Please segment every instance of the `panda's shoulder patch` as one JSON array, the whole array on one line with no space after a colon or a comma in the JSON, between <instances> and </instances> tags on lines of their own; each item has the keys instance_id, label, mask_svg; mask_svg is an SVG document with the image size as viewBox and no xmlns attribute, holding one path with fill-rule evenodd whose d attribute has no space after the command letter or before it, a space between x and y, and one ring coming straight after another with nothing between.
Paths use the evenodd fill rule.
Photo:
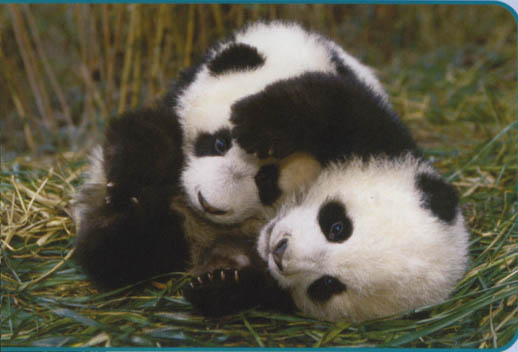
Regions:
<instances>
[{"instance_id":1,"label":"panda's shoulder patch","mask_svg":"<svg viewBox=\"0 0 518 352\"><path fill-rule=\"evenodd\" d=\"M208 68L212 75L216 76L231 71L243 71L256 69L265 63L265 59L261 53L254 47L243 43L232 43L215 56L208 64Z\"/></svg>"},{"instance_id":2,"label":"panda's shoulder patch","mask_svg":"<svg viewBox=\"0 0 518 352\"><path fill-rule=\"evenodd\" d=\"M419 173L416 178L416 184L421 193L422 207L431 211L434 216L447 223L452 224L456 217L458 204L458 195L454 187L445 182L443 179L436 175L428 173Z\"/></svg>"}]
</instances>

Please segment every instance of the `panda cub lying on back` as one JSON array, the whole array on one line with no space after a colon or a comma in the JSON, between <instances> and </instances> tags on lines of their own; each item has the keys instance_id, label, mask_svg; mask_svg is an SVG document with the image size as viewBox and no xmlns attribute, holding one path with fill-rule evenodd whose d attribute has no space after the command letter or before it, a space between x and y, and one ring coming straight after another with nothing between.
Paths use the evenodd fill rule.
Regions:
<instances>
[{"instance_id":1,"label":"panda cub lying on back","mask_svg":"<svg viewBox=\"0 0 518 352\"><path fill-rule=\"evenodd\" d=\"M301 151L312 156L324 167L316 182L295 195L262 230L258 242L258 252L267 263L269 271L282 289L289 293L296 307L311 317L333 321L343 319L358 321L395 314L444 300L464 273L467 263L468 233L458 206L457 194L422 157L407 130L390 107L359 80L323 73L308 73L295 78L277 82L235 104L232 109L233 136L242 148L261 157L269 155L282 158ZM208 290L212 283L193 282L193 290Z\"/></svg>"}]
</instances>

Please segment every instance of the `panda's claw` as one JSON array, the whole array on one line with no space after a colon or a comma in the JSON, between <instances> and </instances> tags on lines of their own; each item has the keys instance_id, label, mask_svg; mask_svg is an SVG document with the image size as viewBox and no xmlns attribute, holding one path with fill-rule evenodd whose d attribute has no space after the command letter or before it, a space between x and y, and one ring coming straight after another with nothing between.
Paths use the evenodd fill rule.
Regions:
<instances>
[{"instance_id":1,"label":"panda's claw","mask_svg":"<svg viewBox=\"0 0 518 352\"><path fill-rule=\"evenodd\" d=\"M186 286L183 293L186 299L206 316L220 316L261 304L260 298L263 293L256 288L261 287L262 274L253 268L248 267L243 269L229 268L215 270L201 275L192 280L191 284ZM199 278L208 279L199 281Z\"/></svg>"}]
</instances>

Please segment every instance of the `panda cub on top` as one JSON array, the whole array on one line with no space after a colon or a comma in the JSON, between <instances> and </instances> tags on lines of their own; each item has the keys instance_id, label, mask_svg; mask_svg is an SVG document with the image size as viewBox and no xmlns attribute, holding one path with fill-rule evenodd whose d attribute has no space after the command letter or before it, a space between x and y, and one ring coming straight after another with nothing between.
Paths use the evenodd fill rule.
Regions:
<instances>
[{"instance_id":1,"label":"panda cub on top","mask_svg":"<svg viewBox=\"0 0 518 352\"><path fill-rule=\"evenodd\" d=\"M307 72L295 77L275 82L233 104L231 109L232 137L242 149L261 158L276 158L281 160L301 152L317 161L322 169L317 179L284 203L277 215L262 229L258 242L258 250L282 292L287 292L297 308L312 317L333 321L344 319L359 321L390 315L441 302L448 296L464 273L468 262L468 234L458 203L458 197L454 188L445 182L423 157L406 128L383 96L344 66L338 74L327 72ZM232 300L222 302L220 297L225 294L224 285L208 276L203 276L193 282L191 295L199 290L205 302L217 302L220 312L224 303L232 307ZM261 289L261 283L242 280L236 283L231 276L226 287L228 291L254 292Z\"/></svg>"},{"instance_id":2,"label":"panda cub on top","mask_svg":"<svg viewBox=\"0 0 518 352\"><path fill-rule=\"evenodd\" d=\"M184 138L183 149L186 157L185 168L182 174L182 185L191 205L204 213L207 218L217 223L235 224L264 213L265 209L275 209L285 195L314 180L320 171L320 164L303 153L295 153L281 160L269 159L259 160L253 155L245 153L241 147L233 141L231 134L233 125L230 118L233 105L240 100L259 92L272 83L296 77L308 72L319 72L335 75L352 76L363 83L379 96L381 101L388 102L387 96L378 80L370 69L348 54L333 42L317 34L306 31L294 23L275 22L267 23L260 22L252 24L237 32L228 40L220 42L209 49L202 64L191 69L186 78L178 83L170 95L170 100L182 129Z\"/></svg>"}]
</instances>

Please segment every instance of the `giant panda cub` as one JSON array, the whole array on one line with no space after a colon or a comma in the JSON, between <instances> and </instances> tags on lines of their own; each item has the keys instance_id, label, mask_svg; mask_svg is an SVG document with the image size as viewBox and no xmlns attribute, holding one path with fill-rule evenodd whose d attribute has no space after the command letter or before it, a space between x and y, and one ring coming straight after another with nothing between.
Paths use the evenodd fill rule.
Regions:
<instances>
[{"instance_id":1,"label":"giant panda cub","mask_svg":"<svg viewBox=\"0 0 518 352\"><path fill-rule=\"evenodd\" d=\"M296 307L311 317L332 321L343 319L358 321L395 314L444 300L464 273L467 263L468 234L458 204L458 198L455 189L445 182L422 156L406 128L389 105L360 80L326 73L314 72L271 84L260 92L241 100L232 106L233 137L243 149L260 157L273 156L283 158L302 151L315 158L322 166L323 170L315 182L293 196L262 230L258 242L258 250L279 286L279 292L288 293ZM205 282L193 281L192 291L200 293L207 302L212 296L224 293L221 282L212 285L213 278L202 277ZM261 283L237 282L229 277L226 286L228 291L252 292L261 289Z\"/></svg>"},{"instance_id":2,"label":"giant panda cub","mask_svg":"<svg viewBox=\"0 0 518 352\"><path fill-rule=\"evenodd\" d=\"M230 120L232 107L238 101L261 91L268 85L278 81L297 77L308 72L318 72L347 77L351 76L363 83L388 104L387 96L378 80L370 69L348 54L333 42L318 34L306 31L295 23L275 22L265 23L259 22L250 25L235 33L230 39L219 42L209 49L201 64L191 69L169 94L169 103L177 114L184 136L183 148L186 160L181 178L184 191L191 206L202 213L208 219L216 223L233 224L259 216L271 216L282 201L284 195L288 195L301 186L311 183L320 172L320 165L314 158L302 153L294 153L282 159L264 158L260 160L253 155L246 153L233 139L230 132L233 126Z\"/></svg>"},{"instance_id":3,"label":"giant panda cub","mask_svg":"<svg viewBox=\"0 0 518 352\"><path fill-rule=\"evenodd\" d=\"M371 70L350 56L334 43L317 34L308 32L294 24L273 22L252 24L211 48L199 64L185 71L157 108L133 111L110 121L103 146L93 154L89 177L76 197L74 215L78 230L76 258L90 278L102 286L117 287L146 279L161 273L187 269L197 275L222 268L245 269L250 273L262 274L264 265L255 249L255 241L261 228L284 198L300 186L311 183L318 175L322 166L314 157L303 153L293 153L283 158L260 158L243 150L232 136L231 114L234 104L261 91L274 82L297 77L309 72L319 72L336 76L351 77L361 82L387 104L387 97Z\"/></svg>"}]
</instances>

